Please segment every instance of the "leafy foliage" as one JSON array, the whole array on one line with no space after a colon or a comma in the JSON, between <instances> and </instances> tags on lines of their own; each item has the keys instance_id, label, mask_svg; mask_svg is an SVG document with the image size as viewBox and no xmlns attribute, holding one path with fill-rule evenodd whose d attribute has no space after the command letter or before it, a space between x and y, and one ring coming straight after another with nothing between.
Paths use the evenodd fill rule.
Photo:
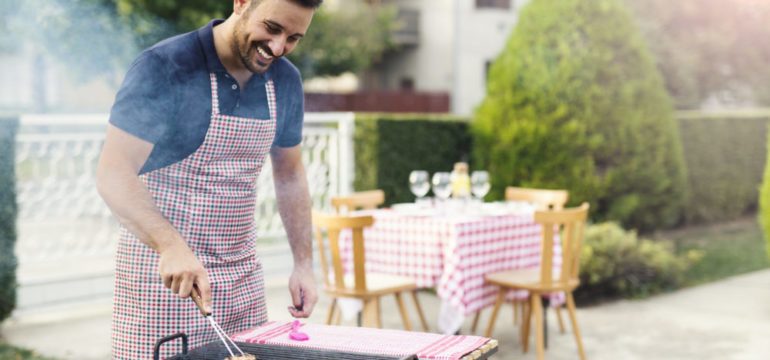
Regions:
<instances>
[{"instance_id":1,"label":"leafy foliage","mask_svg":"<svg viewBox=\"0 0 770 360\"><path fill-rule=\"evenodd\" d=\"M610 219L644 231L676 224L680 220L682 202L685 198L685 176L681 149L669 99L652 59L628 14L617 0L534 0L522 10L519 22L502 53L491 66L486 97L476 113L472 128L474 135L474 158L480 166L490 169L493 197L501 198L504 187L510 185L549 188L565 188L570 191L572 203L591 202L595 220Z\"/></svg>"},{"instance_id":2,"label":"leafy foliage","mask_svg":"<svg viewBox=\"0 0 770 360\"><path fill-rule=\"evenodd\" d=\"M770 256L770 156L767 156L767 162L765 167L763 181L761 185L759 201L760 207L759 220L762 226L767 244L767 248L768 256ZM767 153L770 154L770 140L767 141L768 146ZM770 139L770 132L768 132L768 139Z\"/></svg>"},{"instance_id":3,"label":"leafy foliage","mask_svg":"<svg viewBox=\"0 0 770 360\"><path fill-rule=\"evenodd\" d=\"M0 359L17 360L54 360L47 357L44 357L30 350L16 347L0 342Z\"/></svg>"},{"instance_id":4,"label":"leafy foliage","mask_svg":"<svg viewBox=\"0 0 770 360\"><path fill-rule=\"evenodd\" d=\"M756 211L758 203L758 186L761 182L766 159L767 128L770 121L770 112L725 112L717 113L683 112L679 115L680 131L688 176L687 180L690 196L684 208L684 218L688 223L724 221L734 219Z\"/></svg>"},{"instance_id":5,"label":"leafy foliage","mask_svg":"<svg viewBox=\"0 0 770 360\"><path fill-rule=\"evenodd\" d=\"M391 47L390 35L394 22L395 13L391 7L373 7L363 4L356 3L341 10L331 11L322 6L316 13L310 28L300 44L288 58L300 68L303 77L337 75L346 72L357 72L366 68L386 50ZM146 47L173 34L190 31L203 25L214 18L226 18L232 11L232 2L220 1L193 0L181 2L174 0L90 0L113 2L124 21L129 22L141 40L140 47Z\"/></svg>"},{"instance_id":6,"label":"leafy foliage","mask_svg":"<svg viewBox=\"0 0 770 360\"><path fill-rule=\"evenodd\" d=\"M17 206L15 188L15 137L18 126L17 120L13 118L0 118L0 322L9 316L15 307L16 303L16 274L17 260L15 254Z\"/></svg>"},{"instance_id":7,"label":"leafy foliage","mask_svg":"<svg viewBox=\"0 0 770 360\"><path fill-rule=\"evenodd\" d=\"M622 229L617 223L609 222L586 227L585 243L582 249L580 275L581 285L575 292L576 301L584 303L598 301L603 299L643 297L663 291L677 288L683 284L685 271L703 256L702 252L693 250L680 257L673 252L673 243L661 240L655 241L638 238L635 232Z\"/></svg>"},{"instance_id":8,"label":"leafy foliage","mask_svg":"<svg viewBox=\"0 0 770 360\"><path fill-rule=\"evenodd\" d=\"M664 77L667 89L674 99L678 108L697 108L709 98L728 103L751 103L770 105L770 67L766 66L770 54L770 29L767 25L770 20L770 1L736 0L727 2L719 0L624 0L635 13L643 33L659 61L658 66Z\"/></svg>"},{"instance_id":9,"label":"leafy foliage","mask_svg":"<svg viewBox=\"0 0 770 360\"><path fill-rule=\"evenodd\" d=\"M347 72L356 73L367 68L387 50L394 47L390 38L391 31L394 30L394 7L368 8L361 4L357 6L349 7L344 10L333 12L321 9L315 15L310 29L297 48L288 58L299 67L304 77L308 78L314 76L335 76Z\"/></svg>"},{"instance_id":10,"label":"leafy foliage","mask_svg":"<svg viewBox=\"0 0 770 360\"><path fill-rule=\"evenodd\" d=\"M386 194L386 204L414 201L414 195L409 191L408 180L410 171L419 169L434 173L438 171L451 171L454 162L467 159L471 146L471 137L468 131L468 124L463 119L450 116L419 114L413 115L370 114L372 115L357 115L354 139L356 170L354 189L359 190L383 189Z\"/></svg>"}]
</instances>

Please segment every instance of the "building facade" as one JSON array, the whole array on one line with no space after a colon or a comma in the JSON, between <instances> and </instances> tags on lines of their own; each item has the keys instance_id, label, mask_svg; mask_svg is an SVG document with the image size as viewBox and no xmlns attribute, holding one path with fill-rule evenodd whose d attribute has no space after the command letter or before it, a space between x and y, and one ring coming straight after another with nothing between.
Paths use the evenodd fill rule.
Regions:
<instances>
[{"instance_id":1,"label":"building facade","mask_svg":"<svg viewBox=\"0 0 770 360\"><path fill-rule=\"evenodd\" d=\"M424 92L444 92L450 94L452 114L470 115L485 96L487 69L503 48L518 18L518 12L524 0L380 0L373 3L397 6L401 27L395 35L398 50L386 54L379 63L361 77L362 90L398 90Z\"/></svg>"}]
</instances>

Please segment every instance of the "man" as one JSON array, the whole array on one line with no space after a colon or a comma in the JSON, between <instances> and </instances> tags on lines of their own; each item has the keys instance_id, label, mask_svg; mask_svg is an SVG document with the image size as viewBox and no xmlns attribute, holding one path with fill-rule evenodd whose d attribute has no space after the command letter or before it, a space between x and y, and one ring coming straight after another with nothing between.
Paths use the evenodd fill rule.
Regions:
<instances>
[{"instance_id":1,"label":"man","mask_svg":"<svg viewBox=\"0 0 770 360\"><path fill-rule=\"evenodd\" d=\"M288 309L293 317L309 317L318 298L313 277L309 194L300 149L304 96L298 71L284 56L292 51L308 29L314 12L323 0L234 0L234 11L226 21L215 20L197 31L170 38L144 51L132 65L116 97L97 171L97 184L100 194L123 226L117 254L112 337L114 358L151 358L153 344L162 337L179 332L188 333L192 348L217 339L215 334L188 296L199 291L205 304L228 334L259 325L267 320L261 264L255 253L256 232L254 222L256 181L268 152L271 158L279 212L285 226L294 257L294 268L288 283L293 303ZM180 350L163 349L163 358Z\"/></svg>"}]
</instances>

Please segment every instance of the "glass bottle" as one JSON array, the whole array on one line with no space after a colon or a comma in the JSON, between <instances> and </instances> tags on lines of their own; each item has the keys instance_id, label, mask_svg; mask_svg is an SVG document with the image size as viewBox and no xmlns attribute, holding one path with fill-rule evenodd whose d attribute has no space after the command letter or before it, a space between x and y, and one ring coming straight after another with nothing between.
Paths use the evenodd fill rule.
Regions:
<instances>
[{"instance_id":1,"label":"glass bottle","mask_svg":"<svg viewBox=\"0 0 770 360\"><path fill-rule=\"evenodd\" d=\"M468 164L464 162L458 162L454 164L454 168L450 175L450 179L452 191L452 197L457 198L468 198L470 195L470 187L471 189L470 178L468 172Z\"/></svg>"}]
</instances>

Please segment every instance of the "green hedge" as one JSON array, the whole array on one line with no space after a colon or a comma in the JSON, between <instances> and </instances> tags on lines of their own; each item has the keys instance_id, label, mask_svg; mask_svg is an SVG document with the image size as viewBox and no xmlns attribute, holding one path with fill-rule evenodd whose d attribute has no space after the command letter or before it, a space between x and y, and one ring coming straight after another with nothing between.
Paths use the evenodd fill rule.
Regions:
<instances>
[{"instance_id":1,"label":"green hedge","mask_svg":"<svg viewBox=\"0 0 770 360\"><path fill-rule=\"evenodd\" d=\"M0 118L0 322L10 315L16 304L16 273L17 261L15 255L14 248L16 237L16 224L17 208L15 192L15 137L18 127L18 121L14 118Z\"/></svg>"},{"instance_id":2,"label":"green hedge","mask_svg":"<svg viewBox=\"0 0 770 360\"><path fill-rule=\"evenodd\" d=\"M767 163L764 170L764 175L760 190L759 203L760 204L759 221L762 226L763 231L766 242L766 248L769 258L770 256L770 154L767 158ZM767 149L766 153L770 153L770 131L767 132Z\"/></svg>"},{"instance_id":3,"label":"green hedge","mask_svg":"<svg viewBox=\"0 0 770 360\"><path fill-rule=\"evenodd\" d=\"M510 185L569 189L572 205L588 200L592 205L592 219L597 220L617 220L627 227L646 231L676 225L681 219L682 206L686 193L682 151L670 99L652 58L631 17L618 0L533 0L522 9L520 19L505 48L491 66L486 97L476 113L472 126L474 137L474 159L490 170L493 188L492 197L500 198L505 187Z\"/></svg>"},{"instance_id":4,"label":"green hedge","mask_svg":"<svg viewBox=\"0 0 770 360\"><path fill-rule=\"evenodd\" d=\"M420 169L433 173L439 171L451 171L454 162L468 159L471 147L471 139L466 118L446 115L420 114L356 114L354 142L356 174L353 187L359 191L363 190L380 189L385 191L387 204L413 201L414 197L409 190L408 179L410 171Z\"/></svg>"},{"instance_id":5,"label":"green hedge","mask_svg":"<svg viewBox=\"0 0 770 360\"><path fill-rule=\"evenodd\" d=\"M687 178L690 196L684 208L685 220L690 223L720 221L733 219L757 210L758 189L761 182L766 157L767 129L770 118L770 111L758 110L750 112L721 112L717 113L687 112L678 113L680 132L688 174Z\"/></svg>"}]
</instances>

